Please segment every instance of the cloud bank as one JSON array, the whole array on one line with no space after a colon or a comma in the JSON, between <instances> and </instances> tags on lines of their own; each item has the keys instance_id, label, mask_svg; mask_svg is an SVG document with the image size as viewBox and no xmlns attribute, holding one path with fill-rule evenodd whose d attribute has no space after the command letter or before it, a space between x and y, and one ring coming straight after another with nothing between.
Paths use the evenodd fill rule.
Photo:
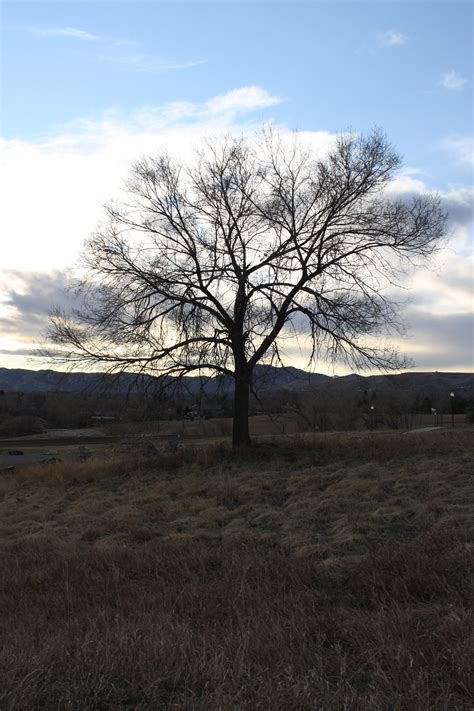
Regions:
<instances>
[{"instance_id":1,"label":"cloud bank","mask_svg":"<svg viewBox=\"0 0 474 711\"><path fill-rule=\"evenodd\" d=\"M100 116L83 119L59 128L53 135L40 142L0 139L0 153L4 168L0 178L0 187L4 206L0 220L0 231L5 237L2 253L2 269L48 270L53 266L66 267L77 257L80 244L91 232L102 214L102 204L116 195L128 173L131 163L143 154L152 154L164 149L182 156L190 153L202 137L234 131L250 130L262 120L261 112L280 103L282 99L259 87L251 86L239 88L201 103L177 102L158 107L146 107L128 114L113 109Z\"/></svg>"},{"instance_id":2,"label":"cloud bank","mask_svg":"<svg viewBox=\"0 0 474 711\"><path fill-rule=\"evenodd\" d=\"M238 88L200 103L176 102L126 113L116 109L59 127L52 135L40 141L1 140L0 147L4 168L0 179L3 202L0 229L4 239L0 272L0 354L10 354L2 363L13 367L13 361L31 350L45 328L47 314L55 304L71 305L71 296L63 293L68 281L65 270L77 259L82 241L87 238L103 215L102 205L118 194L132 162L144 154L153 155L164 148L171 154L187 158L205 136L252 132L283 99L258 86ZM430 269L418 270L406 284L412 301L402 314L415 338L399 342L400 347L414 358L419 369L462 367L466 370L472 369L472 350L469 346L469 316L472 312L472 291L473 261L468 228L473 215L474 188L454 186L440 193L443 205L450 214L451 236L449 247L435 258ZM393 197L406 197L431 192L425 182L413 171L400 172L390 189ZM324 152L334 143L335 135L324 131L307 131L300 134L317 152ZM450 353L457 355L454 362Z\"/></svg>"}]
</instances>

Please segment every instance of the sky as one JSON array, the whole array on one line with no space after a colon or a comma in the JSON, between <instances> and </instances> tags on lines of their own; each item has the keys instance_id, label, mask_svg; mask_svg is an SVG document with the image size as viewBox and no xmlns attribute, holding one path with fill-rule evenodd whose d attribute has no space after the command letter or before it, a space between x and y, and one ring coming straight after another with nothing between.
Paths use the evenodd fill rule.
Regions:
<instances>
[{"instance_id":1,"label":"sky","mask_svg":"<svg viewBox=\"0 0 474 711\"><path fill-rule=\"evenodd\" d=\"M132 162L144 154L152 155L164 148L187 158L204 135L251 132L267 122L284 132L296 129L328 146L337 132L367 133L376 126L381 127L404 160L393 186L394 195L438 193L451 218L449 242L427 269L417 269L407 280L400 315L408 331L398 346L414 361L416 370L473 371L473 160L473 3L435 0L386 2L288 1L181 2L96 0L55 2L3 0L1 6L0 247L0 367L44 367L43 360L30 358L43 335L48 313L54 305L67 302L68 269L76 262L82 244L103 215L103 204L118 194ZM346 368L321 362L314 368L320 372L343 374ZM291 364L304 366L304 354Z\"/></svg>"}]
</instances>

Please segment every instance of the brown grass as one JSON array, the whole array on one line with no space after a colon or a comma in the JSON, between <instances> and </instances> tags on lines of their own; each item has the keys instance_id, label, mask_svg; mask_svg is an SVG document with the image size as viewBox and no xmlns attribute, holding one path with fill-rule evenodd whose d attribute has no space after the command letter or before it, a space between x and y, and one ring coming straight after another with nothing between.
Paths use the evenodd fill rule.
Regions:
<instances>
[{"instance_id":1,"label":"brown grass","mask_svg":"<svg viewBox=\"0 0 474 711\"><path fill-rule=\"evenodd\" d=\"M2 642L0 656L0 709L472 709L472 617L470 613L474 437L466 431L411 435L331 436L262 444L248 451L234 452L225 447L192 449L147 459L113 459L49 466L1 477L0 497Z\"/></svg>"}]
</instances>

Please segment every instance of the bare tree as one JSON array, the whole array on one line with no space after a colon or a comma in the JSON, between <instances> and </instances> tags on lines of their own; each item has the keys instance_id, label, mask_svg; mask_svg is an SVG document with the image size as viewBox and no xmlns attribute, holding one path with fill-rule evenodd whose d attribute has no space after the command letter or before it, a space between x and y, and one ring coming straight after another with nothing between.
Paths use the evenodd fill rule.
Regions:
<instances>
[{"instance_id":1,"label":"bare tree","mask_svg":"<svg viewBox=\"0 0 474 711\"><path fill-rule=\"evenodd\" d=\"M233 445L237 446L249 443L248 406L253 371L258 362L282 362L286 344L299 335L309 339L312 360L322 356L343 357L357 367L368 365L386 369L400 368L401 363L394 349L374 346L373 336L394 319L393 304L384 294L408 260L429 255L445 232L446 219L435 197L417 197L408 201L387 199L386 189L401 161L380 131L363 138L342 134L326 157L320 159L295 136L290 139L266 130L257 139L231 138L205 144L191 164L175 164L167 155L141 160L134 165L124 204L108 206L107 219L86 244L83 259L88 272L79 289L83 300L81 309L69 315L57 312L51 317L51 335L69 360L107 364L110 370L127 369L163 376L181 376L192 372L225 374L235 379Z\"/></svg>"}]
</instances>

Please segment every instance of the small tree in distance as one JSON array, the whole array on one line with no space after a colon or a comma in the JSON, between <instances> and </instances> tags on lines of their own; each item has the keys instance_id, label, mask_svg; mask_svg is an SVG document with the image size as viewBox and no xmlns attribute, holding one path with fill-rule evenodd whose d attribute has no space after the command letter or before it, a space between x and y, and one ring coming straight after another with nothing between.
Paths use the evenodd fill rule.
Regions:
<instances>
[{"instance_id":1,"label":"small tree in distance","mask_svg":"<svg viewBox=\"0 0 474 711\"><path fill-rule=\"evenodd\" d=\"M225 374L234 378L233 446L249 444L248 411L252 374L258 362L282 362L285 343L302 334L311 340L311 359L321 356L343 357L356 367L399 368L402 363L393 349L373 347L373 337L394 318L393 304L384 294L384 288L393 286L402 263L430 254L446 231L446 217L435 197L417 197L408 201L388 199L385 190L401 161L380 131L365 137L341 135L326 157L320 159L295 136L290 140L267 129L258 138L229 138L207 143L190 165L174 163L167 155L141 160L134 165L123 204L107 207L107 220L86 243L83 257L87 272L79 287L83 307L69 315L57 312L51 316L50 336L70 361L105 365L111 370L129 370L161 376L181 376L192 372Z\"/></svg>"}]
</instances>

